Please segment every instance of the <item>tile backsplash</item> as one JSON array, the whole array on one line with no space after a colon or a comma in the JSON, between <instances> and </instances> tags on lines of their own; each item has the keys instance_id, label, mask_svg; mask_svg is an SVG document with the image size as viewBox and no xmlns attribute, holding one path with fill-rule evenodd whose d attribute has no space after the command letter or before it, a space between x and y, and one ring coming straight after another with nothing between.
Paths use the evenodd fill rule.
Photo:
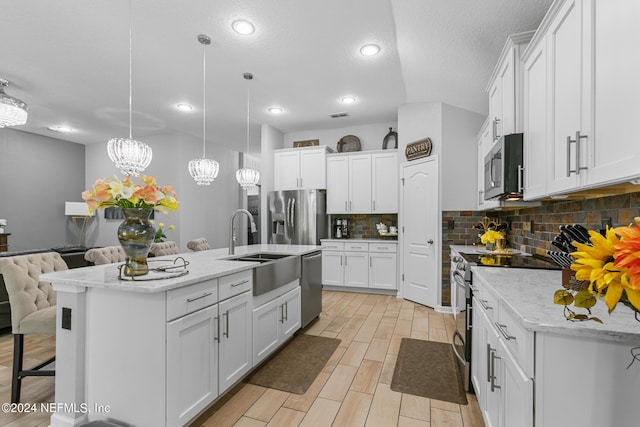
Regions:
<instances>
[{"instance_id":1,"label":"tile backsplash","mask_svg":"<svg viewBox=\"0 0 640 427\"><path fill-rule=\"evenodd\" d=\"M640 216L640 192L617 195L583 200L545 201L540 206L523 209L502 211L443 211L442 216L442 305L450 305L450 252L449 245L456 244L466 245L479 243L479 230L472 228L480 223L484 216L495 217L509 224L510 228L506 234L508 246L528 253L546 256L546 250L550 249L550 243L558 232L560 225L578 223L589 229L599 230L604 228L606 223L610 223L613 227L631 224L635 216Z\"/></svg>"}]
</instances>

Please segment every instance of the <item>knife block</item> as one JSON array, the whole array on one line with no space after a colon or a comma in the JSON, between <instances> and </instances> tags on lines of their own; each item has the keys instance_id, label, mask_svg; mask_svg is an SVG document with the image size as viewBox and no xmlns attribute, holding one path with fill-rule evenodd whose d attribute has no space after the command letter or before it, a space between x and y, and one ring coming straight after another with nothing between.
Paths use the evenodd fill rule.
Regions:
<instances>
[{"instance_id":1,"label":"knife block","mask_svg":"<svg viewBox=\"0 0 640 427\"><path fill-rule=\"evenodd\" d=\"M580 281L575 278L575 274L576 272L568 268L562 268L562 285L564 288L576 291L587 290L590 283L589 281Z\"/></svg>"}]
</instances>

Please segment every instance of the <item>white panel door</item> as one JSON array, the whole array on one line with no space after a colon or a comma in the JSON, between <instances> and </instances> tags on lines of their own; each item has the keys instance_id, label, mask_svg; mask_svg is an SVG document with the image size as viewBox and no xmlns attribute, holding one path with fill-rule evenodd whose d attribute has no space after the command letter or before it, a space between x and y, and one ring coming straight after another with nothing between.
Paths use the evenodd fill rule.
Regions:
<instances>
[{"instance_id":1,"label":"white panel door","mask_svg":"<svg viewBox=\"0 0 640 427\"><path fill-rule=\"evenodd\" d=\"M345 286L360 287L368 287L368 275L369 271L368 252L344 252L344 282Z\"/></svg>"},{"instance_id":2,"label":"white panel door","mask_svg":"<svg viewBox=\"0 0 640 427\"><path fill-rule=\"evenodd\" d=\"M300 151L300 175L299 188L304 189L327 189L326 176L326 152L324 148L321 149Z\"/></svg>"},{"instance_id":3,"label":"white panel door","mask_svg":"<svg viewBox=\"0 0 640 427\"><path fill-rule=\"evenodd\" d=\"M326 203L328 214L339 214L348 213L349 191L349 165L348 156L332 156L327 158L327 180Z\"/></svg>"},{"instance_id":4,"label":"white panel door","mask_svg":"<svg viewBox=\"0 0 640 427\"><path fill-rule=\"evenodd\" d=\"M502 339L498 343L498 353L503 366L501 382L500 386L503 400L501 403L500 426L503 427L520 426L525 427L533 427L533 421L534 417L533 412L534 403L533 388L533 380L525 374L507 349Z\"/></svg>"},{"instance_id":5,"label":"white panel door","mask_svg":"<svg viewBox=\"0 0 640 427\"><path fill-rule=\"evenodd\" d=\"M343 252L323 251L322 258L322 281L323 285L327 285L340 286L344 285L343 265L344 261Z\"/></svg>"},{"instance_id":6,"label":"white panel door","mask_svg":"<svg viewBox=\"0 0 640 427\"><path fill-rule=\"evenodd\" d=\"M502 99L501 103L502 107L501 135L505 135L515 133L516 123L516 111L515 76L515 65L514 50L510 49L509 53L501 67L498 79L501 87L501 95Z\"/></svg>"},{"instance_id":7,"label":"white panel door","mask_svg":"<svg viewBox=\"0 0 640 427\"><path fill-rule=\"evenodd\" d=\"M548 105L546 44L544 39L535 49L524 65L524 93L524 162L525 166L524 173L524 200L532 200L546 196L547 166L547 157L546 159L548 136L547 125Z\"/></svg>"},{"instance_id":8,"label":"white panel door","mask_svg":"<svg viewBox=\"0 0 640 427\"><path fill-rule=\"evenodd\" d=\"M551 25L548 44L551 75L549 83L551 87L551 110L550 125L552 141L547 154L549 179L548 188L550 194L561 193L578 188L580 183L580 174L574 172L578 166L576 148L578 143L582 149L586 146L584 140L572 143L568 142L568 138L575 139L577 130L586 134L581 127L582 111L582 77L583 69L589 68L588 64L584 64L582 55L583 47L582 2L578 0L570 0L565 3Z\"/></svg>"},{"instance_id":9,"label":"white panel door","mask_svg":"<svg viewBox=\"0 0 640 427\"><path fill-rule=\"evenodd\" d=\"M274 152L274 191L285 190L293 190L297 189L299 185L300 167L300 153L293 151Z\"/></svg>"},{"instance_id":10,"label":"white panel door","mask_svg":"<svg viewBox=\"0 0 640 427\"><path fill-rule=\"evenodd\" d=\"M498 76L489 91L490 113L490 119L491 141L497 141L502 134L502 85Z\"/></svg>"},{"instance_id":11,"label":"white panel door","mask_svg":"<svg viewBox=\"0 0 640 427\"><path fill-rule=\"evenodd\" d=\"M168 323L167 328L167 425L175 426L184 425L196 415L218 396L218 352L216 324L218 309L218 305L214 305Z\"/></svg>"},{"instance_id":12,"label":"white panel door","mask_svg":"<svg viewBox=\"0 0 640 427\"><path fill-rule=\"evenodd\" d=\"M594 43L592 54L595 92L592 99L594 123L593 140L589 140L591 159L588 171L588 184L602 184L613 181L640 176L640 145L635 138L639 133L640 103L640 84L638 80L640 73L640 57L637 53L638 49L638 22L640 22L640 2L633 0L599 1L591 0L587 2L593 10L593 21L591 27Z\"/></svg>"},{"instance_id":13,"label":"white panel door","mask_svg":"<svg viewBox=\"0 0 640 427\"><path fill-rule=\"evenodd\" d=\"M281 329L281 342L284 342L289 337L293 335L301 326L301 290L300 286L297 286L279 299L283 313Z\"/></svg>"},{"instance_id":14,"label":"white panel door","mask_svg":"<svg viewBox=\"0 0 640 427\"><path fill-rule=\"evenodd\" d=\"M367 154L361 155L349 155L349 212L353 214L358 213L371 213L372 209L372 197L371 192L372 188L371 175L371 155Z\"/></svg>"},{"instance_id":15,"label":"white panel door","mask_svg":"<svg viewBox=\"0 0 640 427\"><path fill-rule=\"evenodd\" d=\"M219 392L222 393L242 377L252 366L252 333L251 292L247 292L219 303L219 313L221 320L221 335L219 349Z\"/></svg>"},{"instance_id":16,"label":"white panel door","mask_svg":"<svg viewBox=\"0 0 640 427\"><path fill-rule=\"evenodd\" d=\"M401 237L403 258L402 267L402 273L404 278L402 292L404 298L432 307L438 306L439 288L441 281L439 276L440 248L439 236L441 219L440 210L438 157L434 156L425 160L403 163L402 168L402 177L403 183L401 196L402 204L402 233Z\"/></svg>"},{"instance_id":17,"label":"white panel door","mask_svg":"<svg viewBox=\"0 0 640 427\"><path fill-rule=\"evenodd\" d=\"M278 298L252 310L253 326L252 332L253 352L252 360L255 366L279 346L279 333L282 316L281 309Z\"/></svg>"},{"instance_id":18,"label":"white panel door","mask_svg":"<svg viewBox=\"0 0 640 427\"><path fill-rule=\"evenodd\" d=\"M370 253L369 256L370 261L369 284L369 288L386 289L397 289L397 258L395 253Z\"/></svg>"},{"instance_id":19,"label":"white panel door","mask_svg":"<svg viewBox=\"0 0 640 427\"><path fill-rule=\"evenodd\" d=\"M372 154L372 212L377 213L398 213L398 168L397 151L392 153Z\"/></svg>"}]
</instances>

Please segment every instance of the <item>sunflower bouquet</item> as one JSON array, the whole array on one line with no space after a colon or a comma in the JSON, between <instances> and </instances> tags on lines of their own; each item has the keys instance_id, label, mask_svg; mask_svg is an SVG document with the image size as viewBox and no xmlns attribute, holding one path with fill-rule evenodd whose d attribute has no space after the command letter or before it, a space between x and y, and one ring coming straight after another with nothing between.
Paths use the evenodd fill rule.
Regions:
<instances>
[{"instance_id":1,"label":"sunflower bouquet","mask_svg":"<svg viewBox=\"0 0 640 427\"><path fill-rule=\"evenodd\" d=\"M596 298L603 298L611 314L620 302L634 310L639 321L640 307L640 217L636 217L632 225L613 228L607 228L604 236L593 230L588 231L590 238L588 242L584 243L572 242L576 250L570 254L576 260L570 267L575 273L575 280L587 283L586 289L573 290L569 289L562 289L555 292L554 297L555 303L567 306L573 303L575 307L584 308L588 310L596 303ZM584 315L579 315L569 310L568 320L601 320Z\"/></svg>"}]
</instances>

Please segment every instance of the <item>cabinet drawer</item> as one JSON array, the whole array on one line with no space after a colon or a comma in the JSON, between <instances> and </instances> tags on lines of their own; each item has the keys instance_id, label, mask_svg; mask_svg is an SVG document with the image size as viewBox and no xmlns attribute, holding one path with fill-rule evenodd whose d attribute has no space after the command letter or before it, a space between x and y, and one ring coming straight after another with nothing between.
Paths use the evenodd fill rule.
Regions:
<instances>
[{"instance_id":1,"label":"cabinet drawer","mask_svg":"<svg viewBox=\"0 0 640 427\"><path fill-rule=\"evenodd\" d=\"M344 246L344 250L346 251L361 252L368 252L368 244L362 242L358 243L354 242L345 242Z\"/></svg>"},{"instance_id":2,"label":"cabinet drawer","mask_svg":"<svg viewBox=\"0 0 640 427\"><path fill-rule=\"evenodd\" d=\"M345 243L343 242L332 242L334 241L328 242L324 242L324 241L320 243L323 250L343 251L344 249Z\"/></svg>"},{"instance_id":3,"label":"cabinet drawer","mask_svg":"<svg viewBox=\"0 0 640 427\"><path fill-rule=\"evenodd\" d=\"M513 356L517 363L530 378L533 378L534 333L526 330L511 312L506 307L501 307L498 320L493 321L496 327L502 336L505 346Z\"/></svg>"},{"instance_id":4,"label":"cabinet drawer","mask_svg":"<svg viewBox=\"0 0 640 427\"><path fill-rule=\"evenodd\" d=\"M481 305L485 311L488 318L491 323L496 322L499 318L499 301L497 297L489 290L487 286L482 286L480 290L480 294L478 298Z\"/></svg>"},{"instance_id":5,"label":"cabinet drawer","mask_svg":"<svg viewBox=\"0 0 640 427\"><path fill-rule=\"evenodd\" d=\"M218 278L219 284L218 289L219 297L219 301L221 301L249 290L252 290L253 284L253 269Z\"/></svg>"},{"instance_id":6,"label":"cabinet drawer","mask_svg":"<svg viewBox=\"0 0 640 427\"><path fill-rule=\"evenodd\" d=\"M396 253L397 251L397 246L396 244L388 243L370 243L369 242L368 247L369 252L375 252Z\"/></svg>"},{"instance_id":7,"label":"cabinet drawer","mask_svg":"<svg viewBox=\"0 0 640 427\"><path fill-rule=\"evenodd\" d=\"M167 321L180 317L216 303L218 300L218 279L213 279L204 282L171 290L167 292Z\"/></svg>"}]
</instances>

